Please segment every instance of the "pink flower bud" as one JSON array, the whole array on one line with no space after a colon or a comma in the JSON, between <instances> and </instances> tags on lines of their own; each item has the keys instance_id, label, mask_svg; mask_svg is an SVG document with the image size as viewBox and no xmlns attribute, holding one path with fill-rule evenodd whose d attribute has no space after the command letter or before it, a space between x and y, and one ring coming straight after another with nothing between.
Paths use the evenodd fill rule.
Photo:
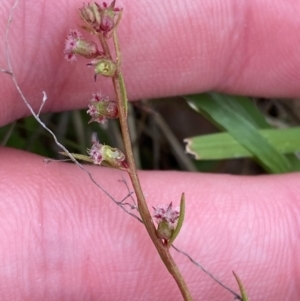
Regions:
<instances>
[{"instance_id":1,"label":"pink flower bud","mask_svg":"<svg viewBox=\"0 0 300 301\"><path fill-rule=\"evenodd\" d=\"M89 29L95 29L93 30L97 32L97 28L98 28L101 21L100 17L100 13L98 9L98 5L94 2L93 3L86 5L87 4L83 4L83 7L79 9L79 13L81 18L85 24L86 24Z\"/></svg>"},{"instance_id":2,"label":"pink flower bud","mask_svg":"<svg viewBox=\"0 0 300 301\"><path fill-rule=\"evenodd\" d=\"M115 0L113 0L109 6L104 1L102 6L94 2L90 4L86 5L84 4L82 8L78 10L81 18L85 24L86 29L94 33L101 33L106 37L110 31L117 25L119 14L121 11L121 9L115 7Z\"/></svg>"}]
</instances>

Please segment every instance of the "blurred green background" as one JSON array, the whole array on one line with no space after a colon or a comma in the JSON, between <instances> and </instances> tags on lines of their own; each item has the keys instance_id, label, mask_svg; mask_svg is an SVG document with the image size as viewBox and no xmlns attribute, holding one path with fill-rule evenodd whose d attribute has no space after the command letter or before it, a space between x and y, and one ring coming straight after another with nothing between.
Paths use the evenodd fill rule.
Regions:
<instances>
[{"instance_id":1,"label":"blurred green background","mask_svg":"<svg viewBox=\"0 0 300 301\"><path fill-rule=\"evenodd\" d=\"M166 99L144 100L131 103L129 107L129 126L131 131L134 154L139 169L150 170L178 170L208 172L213 173L248 174L279 173L300 170L299 158L300 142L299 136L300 114L300 103L297 99L283 100L254 98L250 99L228 96L212 93L182 97L177 97ZM117 120L109 120L107 124L101 125L94 123L88 124L89 118L84 109L76 111L41 115L41 119L56 135L58 139L70 152L85 154L87 149L91 147L91 137L93 132L97 133L100 142L123 150L121 134ZM1 144L35 153L44 157L59 159L63 158L58 154L59 149L52 138L38 123L32 116L0 128L0 138ZM195 155L187 154L184 139L188 141L194 153L198 151L200 160L195 160ZM262 129L272 129L264 137ZM290 128L294 130L287 132L281 130ZM227 135L213 135L210 135L214 133L223 133ZM197 136L199 140L189 139Z\"/></svg>"}]
</instances>

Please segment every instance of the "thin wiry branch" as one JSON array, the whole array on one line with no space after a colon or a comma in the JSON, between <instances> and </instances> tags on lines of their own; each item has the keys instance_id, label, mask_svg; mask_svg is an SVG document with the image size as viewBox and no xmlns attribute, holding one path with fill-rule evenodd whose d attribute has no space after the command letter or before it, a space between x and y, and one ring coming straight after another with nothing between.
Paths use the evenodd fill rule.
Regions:
<instances>
[{"instance_id":1,"label":"thin wiry branch","mask_svg":"<svg viewBox=\"0 0 300 301\"><path fill-rule=\"evenodd\" d=\"M171 246L178 252L186 256L193 264L199 268L211 278L221 286L225 289L227 290L234 295L235 299L242 300L242 297L231 289L225 285L212 274L199 263L190 256L190 255L183 251L173 245Z\"/></svg>"},{"instance_id":2,"label":"thin wiry branch","mask_svg":"<svg viewBox=\"0 0 300 301\"><path fill-rule=\"evenodd\" d=\"M129 188L128 184L123 175L122 176L122 180L118 180L123 183L124 183L126 187L128 192L130 192L130 188ZM133 207L130 209L138 209L138 207L136 203L136 201L132 196L131 194L131 199L134 205L130 205Z\"/></svg>"},{"instance_id":3,"label":"thin wiry branch","mask_svg":"<svg viewBox=\"0 0 300 301\"><path fill-rule=\"evenodd\" d=\"M124 200L129 197L133 193L129 193L122 201L118 202L110 195L108 191L104 189L101 185L97 183L90 172L83 167L61 143L57 140L56 136L46 125L39 117L41 111L47 99L46 91L43 91L43 98L42 103L39 110L37 114L34 111L32 107L27 100L24 95L18 83L14 74L10 57L9 48L9 43L8 41L11 23L13 19L13 13L18 4L18 0L16 0L14 4L11 9L6 28L5 35L5 53L9 71L8 69L4 71L8 74L10 74L16 88L23 101L27 107L30 111L32 115L43 128L51 134L55 142L64 152L68 154L69 158L82 170L87 174L92 182L99 188L117 205L122 208L125 212L139 220L139 218L125 208L123 205Z\"/></svg>"},{"instance_id":4,"label":"thin wiry branch","mask_svg":"<svg viewBox=\"0 0 300 301\"><path fill-rule=\"evenodd\" d=\"M1 68L0 67L0 71L1 73L5 73L9 75L11 75L13 74L9 71L5 69Z\"/></svg>"},{"instance_id":5,"label":"thin wiry branch","mask_svg":"<svg viewBox=\"0 0 300 301\"><path fill-rule=\"evenodd\" d=\"M131 210L138 210L138 207L135 200L132 195L134 194L132 192L131 194L130 191L128 184L123 175L122 176L122 180L119 180L119 181L124 183L128 191L128 195L130 193L130 195L129 197L130 197L134 205L133 205L129 203L123 203L123 205L127 205L129 206ZM130 215L131 215L135 218L140 222L143 224L144 224L141 218L134 214L135 213L130 213Z\"/></svg>"}]
</instances>

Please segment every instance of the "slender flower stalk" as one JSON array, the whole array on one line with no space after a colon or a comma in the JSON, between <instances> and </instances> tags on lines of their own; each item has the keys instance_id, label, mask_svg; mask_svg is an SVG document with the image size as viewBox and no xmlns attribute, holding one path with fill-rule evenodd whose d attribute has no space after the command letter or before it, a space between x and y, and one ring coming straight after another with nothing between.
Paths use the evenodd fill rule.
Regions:
<instances>
[{"instance_id":1,"label":"slender flower stalk","mask_svg":"<svg viewBox=\"0 0 300 301\"><path fill-rule=\"evenodd\" d=\"M66 40L65 47L65 56L67 60L72 61L76 59L76 54L92 60L88 65L94 68L94 74L95 80L98 75L111 77L116 94L117 102L110 101L99 93L94 94L89 104L88 112L91 116L90 122L94 121L102 123L108 118L119 118L126 156L126 161L124 155L117 149L101 144L95 139L93 139L93 146L88 150L89 158L94 164L101 165L107 165L127 171L131 180L136 195L139 213L151 239L166 267L175 280L185 301L193 300L185 282L178 268L169 251L169 247L168 243L174 231L174 227L178 218L178 212L173 210L171 203L165 210L165 215L163 220L164 226L161 222L156 230L144 196L140 183L134 160L127 120L127 96L125 82L121 70L121 54L116 30L122 15L122 10L115 7L115 0L113 0L109 6L104 2L102 6L94 2L90 4L85 5L79 10L79 14L84 24L83 28L89 32L97 36L103 51L99 51L95 43L84 40L79 32L72 30ZM113 59L108 40L113 37L114 51L117 59ZM173 223L170 228L169 222Z\"/></svg>"},{"instance_id":2,"label":"slender flower stalk","mask_svg":"<svg viewBox=\"0 0 300 301\"><path fill-rule=\"evenodd\" d=\"M120 68L121 59L117 57L119 65L113 80L114 85L118 101L119 117L128 166L128 172L137 197L138 208L141 216L149 235L166 267L175 280L180 290L184 300L193 300L185 281L169 251L169 247L165 245L163 240L158 236L141 187L134 160L130 137L127 120L127 114L126 105L128 100L124 80ZM117 37L116 32L114 32L114 43L116 50L116 54L120 53L118 40ZM105 39L103 43L108 43Z\"/></svg>"},{"instance_id":3,"label":"slender flower stalk","mask_svg":"<svg viewBox=\"0 0 300 301\"><path fill-rule=\"evenodd\" d=\"M122 105L123 100L120 94L119 103L120 121L124 144L127 159L129 168L128 167L128 172L137 197L138 208L141 216L149 235L157 250L160 256L168 270L175 280L180 290L184 300L193 300L191 295L185 282L176 264L169 251L169 249L158 235L155 228L148 208L146 202L140 183L133 157L133 154L130 139L129 131L125 115L124 108ZM114 82L117 91L119 91L119 82L117 77Z\"/></svg>"}]
</instances>

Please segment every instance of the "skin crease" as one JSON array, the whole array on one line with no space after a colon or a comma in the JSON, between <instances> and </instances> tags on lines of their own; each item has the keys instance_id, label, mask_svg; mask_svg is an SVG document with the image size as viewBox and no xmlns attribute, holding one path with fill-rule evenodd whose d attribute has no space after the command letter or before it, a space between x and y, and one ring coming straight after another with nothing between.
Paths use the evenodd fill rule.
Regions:
<instances>
[{"instance_id":1,"label":"skin crease","mask_svg":"<svg viewBox=\"0 0 300 301\"><path fill-rule=\"evenodd\" d=\"M112 203L77 167L71 164L55 163L45 164L41 157L21 151L0 148L0 240L0 300L181 300L178 289L161 262L142 226ZM118 4L126 9L119 31L123 57L123 68L130 99L149 98L215 90L231 93L284 97L300 97L300 63L299 40L300 18L300 2L295 0L211 1L133 1L125 0ZM273 176L247 177L170 172L141 172L141 182L150 205L179 201L182 191L187 195L187 215L182 231L174 245L186 251L226 284L237 291L231 271L237 272L246 287L251 300L300 300L300 261L299 248L300 174ZM67 32L79 23L75 10L82 5L82 1L21 1L15 11L10 36L10 52L16 77L26 96L35 109L39 108L43 89L49 96L44 111L58 111L85 107L89 95L99 88L104 94L113 95L111 87L105 79L100 78L94 84L92 70L85 67L85 60L71 65L62 59L63 41ZM232 295L222 289L181 255L172 251L180 269L187 281L195 300L232 300ZM0 99L2 108L0 112L0 126L29 114L16 91L9 76L1 73ZM98 182L118 200L126 196L126 188L119 181L122 177L121 172L103 168L88 166ZM4 37L7 18L14 1L6 0L0 4L0 35ZM7 68L4 53L4 38L0 38L0 68Z\"/></svg>"}]
</instances>

